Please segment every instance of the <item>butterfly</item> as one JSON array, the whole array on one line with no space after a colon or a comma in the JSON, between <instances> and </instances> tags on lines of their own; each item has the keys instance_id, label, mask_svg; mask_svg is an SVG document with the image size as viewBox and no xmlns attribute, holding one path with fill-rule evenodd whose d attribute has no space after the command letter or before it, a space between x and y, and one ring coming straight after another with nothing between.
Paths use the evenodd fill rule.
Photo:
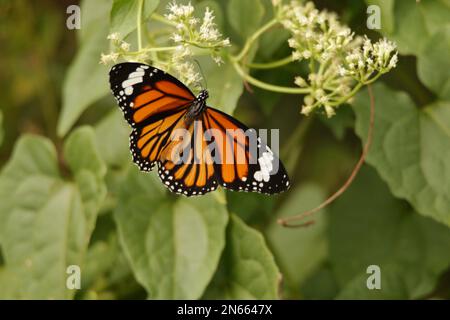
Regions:
<instances>
[{"instance_id":1,"label":"butterfly","mask_svg":"<svg viewBox=\"0 0 450 320\"><path fill-rule=\"evenodd\" d=\"M255 129L250 129L236 119L217 109L207 106L208 91L202 89L197 98L188 87L171 75L159 69L146 64L127 62L114 65L109 72L111 90L126 120L132 128L130 136L130 148L133 160L142 171L150 171L157 165L159 178L170 191L187 196L202 195L214 190L219 186L235 191L257 192L267 194L274 194L287 190L291 184L286 171L277 156L257 134Z\"/></svg>"}]
</instances>

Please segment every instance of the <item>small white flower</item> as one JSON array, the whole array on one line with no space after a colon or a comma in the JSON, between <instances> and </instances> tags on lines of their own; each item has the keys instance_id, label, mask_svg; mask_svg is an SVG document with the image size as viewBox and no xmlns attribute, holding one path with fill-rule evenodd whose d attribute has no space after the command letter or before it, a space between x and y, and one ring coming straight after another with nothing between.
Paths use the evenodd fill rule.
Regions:
<instances>
[{"instance_id":1,"label":"small white flower","mask_svg":"<svg viewBox=\"0 0 450 320\"><path fill-rule=\"evenodd\" d=\"M312 55L311 51L309 50L305 50L302 52L302 56L306 59L309 59Z\"/></svg>"},{"instance_id":2,"label":"small white flower","mask_svg":"<svg viewBox=\"0 0 450 320\"><path fill-rule=\"evenodd\" d=\"M391 58L389 62L388 68L391 69L396 67L398 60L398 55L396 52Z\"/></svg>"},{"instance_id":3,"label":"small white flower","mask_svg":"<svg viewBox=\"0 0 450 320\"><path fill-rule=\"evenodd\" d=\"M324 107L327 117L330 118L335 115L335 109L328 105L324 105Z\"/></svg>"},{"instance_id":4,"label":"small white flower","mask_svg":"<svg viewBox=\"0 0 450 320\"><path fill-rule=\"evenodd\" d=\"M107 54L106 55L102 53L101 54L100 63L105 65L112 62L113 63L115 63L119 57L119 54L114 52L111 53Z\"/></svg>"},{"instance_id":5,"label":"small white flower","mask_svg":"<svg viewBox=\"0 0 450 320\"><path fill-rule=\"evenodd\" d=\"M306 116L307 116L312 112L314 108L312 106L308 105L303 105L301 109L301 113Z\"/></svg>"},{"instance_id":6,"label":"small white flower","mask_svg":"<svg viewBox=\"0 0 450 320\"><path fill-rule=\"evenodd\" d=\"M288 43L289 47L294 48L295 48L297 44L295 39L294 38L290 38L289 40L288 38Z\"/></svg>"},{"instance_id":7,"label":"small white flower","mask_svg":"<svg viewBox=\"0 0 450 320\"><path fill-rule=\"evenodd\" d=\"M179 43L183 41L183 37L179 34L178 33L174 33L171 38L175 43Z\"/></svg>"},{"instance_id":8,"label":"small white flower","mask_svg":"<svg viewBox=\"0 0 450 320\"><path fill-rule=\"evenodd\" d=\"M227 46L231 46L231 44L229 38L225 38L227 39L222 40L222 46L227 47Z\"/></svg>"},{"instance_id":9,"label":"small white flower","mask_svg":"<svg viewBox=\"0 0 450 320\"><path fill-rule=\"evenodd\" d=\"M220 66L220 64L221 66L224 62L221 56L214 56L212 57L215 63Z\"/></svg>"},{"instance_id":10,"label":"small white flower","mask_svg":"<svg viewBox=\"0 0 450 320\"><path fill-rule=\"evenodd\" d=\"M129 51L130 47L130 44L124 41L123 41L120 46L122 50L127 51Z\"/></svg>"},{"instance_id":11,"label":"small white flower","mask_svg":"<svg viewBox=\"0 0 450 320\"><path fill-rule=\"evenodd\" d=\"M295 60L302 60L302 54L298 51L293 51L292 54L292 59Z\"/></svg>"},{"instance_id":12,"label":"small white flower","mask_svg":"<svg viewBox=\"0 0 450 320\"><path fill-rule=\"evenodd\" d=\"M117 32L116 32L109 34L107 37L108 40L118 40L120 36L121 35Z\"/></svg>"},{"instance_id":13,"label":"small white flower","mask_svg":"<svg viewBox=\"0 0 450 320\"><path fill-rule=\"evenodd\" d=\"M295 84L300 87L306 87L307 85L307 83L302 77L298 76L296 77L295 78Z\"/></svg>"},{"instance_id":14,"label":"small white flower","mask_svg":"<svg viewBox=\"0 0 450 320\"><path fill-rule=\"evenodd\" d=\"M307 95L306 97L305 95L304 102L305 104L309 106L313 104L314 103L314 99L311 95Z\"/></svg>"},{"instance_id":15,"label":"small white flower","mask_svg":"<svg viewBox=\"0 0 450 320\"><path fill-rule=\"evenodd\" d=\"M339 75L342 77L347 75L348 71L341 65L339 65L338 70Z\"/></svg>"}]
</instances>

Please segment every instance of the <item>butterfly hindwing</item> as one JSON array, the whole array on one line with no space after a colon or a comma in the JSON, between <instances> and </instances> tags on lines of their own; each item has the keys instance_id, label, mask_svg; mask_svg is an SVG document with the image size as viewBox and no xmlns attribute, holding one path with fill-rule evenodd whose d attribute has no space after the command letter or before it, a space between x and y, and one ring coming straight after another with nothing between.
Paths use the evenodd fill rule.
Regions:
<instances>
[{"instance_id":1,"label":"butterfly hindwing","mask_svg":"<svg viewBox=\"0 0 450 320\"><path fill-rule=\"evenodd\" d=\"M285 169L278 157L257 134L255 129L250 129L246 126L234 118L214 108L208 107L205 113L205 118L206 126L213 129L221 135L221 148L219 148L220 155L215 157L218 163L215 164L217 180L225 188L237 191L257 192L267 194L274 194L282 192L288 189L290 185L289 179Z\"/></svg>"},{"instance_id":2,"label":"butterfly hindwing","mask_svg":"<svg viewBox=\"0 0 450 320\"><path fill-rule=\"evenodd\" d=\"M219 186L216 178L214 165L208 149L208 143L203 139L204 131L201 122L197 121L192 123L187 129L187 134L182 141L176 141L172 143L176 146L172 147L170 142L165 148L164 154L158 163L158 173L163 184L173 192L189 196L201 195L213 191ZM174 156L175 154L180 156Z\"/></svg>"}]
</instances>

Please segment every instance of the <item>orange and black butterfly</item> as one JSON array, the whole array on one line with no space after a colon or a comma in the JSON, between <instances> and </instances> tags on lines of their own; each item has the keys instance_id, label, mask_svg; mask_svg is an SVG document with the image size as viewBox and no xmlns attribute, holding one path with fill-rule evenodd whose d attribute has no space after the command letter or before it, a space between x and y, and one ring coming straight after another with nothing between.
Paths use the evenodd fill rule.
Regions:
<instances>
[{"instance_id":1,"label":"orange and black butterfly","mask_svg":"<svg viewBox=\"0 0 450 320\"><path fill-rule=\"evenodd\" d=\"M164 71L151 66L139 63L121 63L112 67L109 74L111 89L126 119L133 129L130 138L130 147L134 161L142 171L150 171L157 163L159 176L164 185L173 192L188 196L201 195L214 190L219 186L232 190L273 194L288 190L290 183L287 173L278 158L257 134L255 129L250 129L234 118L205 104L209 94L205 89L196 97L184 84ZM181 137L177 132L184 132Z\"/></svg>"}]
</instances>

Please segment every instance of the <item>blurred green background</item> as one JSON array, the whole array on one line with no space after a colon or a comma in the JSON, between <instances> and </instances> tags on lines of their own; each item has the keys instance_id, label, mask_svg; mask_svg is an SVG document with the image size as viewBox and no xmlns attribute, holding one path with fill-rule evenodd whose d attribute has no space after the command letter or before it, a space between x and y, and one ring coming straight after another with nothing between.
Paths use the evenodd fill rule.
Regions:
<instances>
[{"instance_id":1,"label":"blurred green background","mask_svg":"<svg viewBox=\"0 0 450 320\"><path fill-rule=\"evenodd\" d=\"M337 1L314 1L318 8L334 11L356 32L375 39L384 36L397 43L400 54L398 67L375 83L376 117L374 140L369 157L351 188L337 201L313 217L315 224L303 229L285 229L276 224L277 218L300 213L317 205L342 184L350 173L361 152L361 144L366 138L369 105L366 89L349 105L343 105L331 120L320 114L310 118L300 115L300 97L246 89L237 76L225 67L217 80L217 70L204 67L212 92L221 90L225 80L235 85L229 96L216 101L232 104L239 97L234 116L252 128L280 128L280 155L292 179L292 188L285 194L271 197L255 194L224 192L189 200L168 194L154 175L141 173L132 165L127 142L129 130L108 90L107 75L109 68L99 64L100 53L108 50L109 17L112 1L82 1L82 30L68 30L66 8L75 1L17 1L0 2L0 80L2 96L0 104L0 298L59 299L229 298L348 299L449 299L450 290L450 2L446 0L403 1L397 0ZM238 1L200 0L192 3L214 8L224 34L239 46L244 38L231 27L229 9ZM260 41L255 61L270 61L285 57L291 51L278 32L279 42L269 35ZM290 85L299 70L299 65L291 64L278 70L259 71L254 75L267 82ZM383 29L376 31L366 29L367 4L380 5ZM73 264L81 266L81 290L71 290L66 287L66 267ZM382 290L367 290L368 265L381 266ZM263 18L270 13L270 0L245 0L263 8ZM219 105L225 110L233 110L234 105ZM157 12L164 13L162 0Z\"/></svg>"}]
</instances>

